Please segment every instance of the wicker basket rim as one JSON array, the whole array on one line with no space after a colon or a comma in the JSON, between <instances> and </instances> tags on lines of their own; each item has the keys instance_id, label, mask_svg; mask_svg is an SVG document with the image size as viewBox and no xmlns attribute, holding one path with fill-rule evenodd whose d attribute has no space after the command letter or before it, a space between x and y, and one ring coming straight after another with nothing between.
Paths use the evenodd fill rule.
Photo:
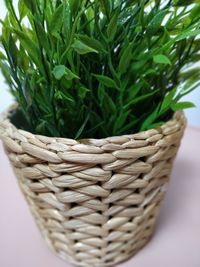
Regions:
<instances>
[{"instance_id":1,"label":"wicker basket rim","mask_svg":"<svg viewBox=\"0 0 200 267\"><path fill-rule=\"evenodd\" d=\"M25 133L30 134L37 138L38 137L48 138L48 139L53 141L53 140L57 139L61 140L66 141L76 142L77 144L88 145L93 145L96 143L113 140L113 141L122 138L134 139L139 134L150 133L154 134L163 132L163 129L170 127L170 125L173 121L177 120L177 117L184 116L184 112L182 111L178 111L174 113L171 119L166 122L161 126L147 130L138 132L133 134L129 134L117 136L112 136L104 138L93 138L77 139L57 137L50 137L48 136L35 134L28 131L17 128L16 127L9 119L10 114L16 109L17 109L18 105L19 104L15 103L11 105L10 104L9 108L4 111L5 112L0 113L0 138L1 136L1 128L4 129L8 126L12 127L13 128L18 131L22 131ZM5 125L6 122L6 126Z\"/></svg>"}]
</instances>

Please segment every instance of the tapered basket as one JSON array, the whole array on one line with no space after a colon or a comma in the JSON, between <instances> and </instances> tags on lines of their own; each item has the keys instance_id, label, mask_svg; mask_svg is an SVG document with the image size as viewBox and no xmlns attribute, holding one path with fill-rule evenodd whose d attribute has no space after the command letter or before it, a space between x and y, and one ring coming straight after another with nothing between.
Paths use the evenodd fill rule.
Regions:
<instances>
[{"instance_id":1,"label":"tapered basket","mask_svg":"<svg viewBox=\"0 0 200 267\"><path fill-rule=\"evenodd\" d=\"M183 112L178 112L162 127L131 135L127 135L102 139L75 140L63 138L52 138L36 135L17 129L9 120L7 114L0 122L0 133L6 152L16 174L19 184L37 224L49 247L61 258L77 265L95 267L112 266L131 257L148 242L152 234L157 216L168 184L173 162L182 138L186 122Z\"/></svg>"}]
</instances>

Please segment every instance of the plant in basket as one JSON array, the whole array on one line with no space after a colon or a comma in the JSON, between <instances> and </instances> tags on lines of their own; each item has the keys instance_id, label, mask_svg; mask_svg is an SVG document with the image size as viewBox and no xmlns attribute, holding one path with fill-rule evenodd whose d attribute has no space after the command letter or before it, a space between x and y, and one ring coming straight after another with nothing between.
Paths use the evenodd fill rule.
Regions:
<instances>
[{"instance_id":1,"label":"plant in basket","mask_svg":"<svg viewBox=\"0 0 200 267\"><path fill-rule=\"evenodd\" d=\"M7 15L1 22L2 26L0 58L0 67L11 92L18 104L1 117L0 132L6 152L18 178L19 183L38 225L49 245L60 257L82 266L110 266L127 259L145 245L152 234L156 218L168 183L171 170L185 127L185 118L181 109L194 107L194 103L182 101L182 98L198 87L200 70L197 64L200 58L200 4L196 1L172 0L97 0L53 0L18 0L18 8L14 8L13 0L5 0Z\"/></svg>"}]
</instances>

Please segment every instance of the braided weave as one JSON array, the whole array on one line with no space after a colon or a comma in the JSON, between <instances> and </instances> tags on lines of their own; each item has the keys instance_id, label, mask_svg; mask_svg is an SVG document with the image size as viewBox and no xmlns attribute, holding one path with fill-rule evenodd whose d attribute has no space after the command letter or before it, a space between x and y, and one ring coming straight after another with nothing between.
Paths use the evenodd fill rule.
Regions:
<instances>
[{"instance_id":1,"label":"braided weave","mask_svg":"<svg viewBox=\"0 0 200 267\"><path fill-rule=\"evenodd\" d=\"M153 129L135 134L101 139L74 140L63 138L51 138L32 134L15 128L8 119L4 118L0 124L0 134L7 154L15 172L22 191L29 205L36 222L43 236L52 250L62 258L80 266L86 266L101 267L114 265L129 258L147 243L152 234L154 225L165 193L173 163L183 134L186 122L184 114L178 111L169 122L157 129Z\"/></svg>"}]
</instances>

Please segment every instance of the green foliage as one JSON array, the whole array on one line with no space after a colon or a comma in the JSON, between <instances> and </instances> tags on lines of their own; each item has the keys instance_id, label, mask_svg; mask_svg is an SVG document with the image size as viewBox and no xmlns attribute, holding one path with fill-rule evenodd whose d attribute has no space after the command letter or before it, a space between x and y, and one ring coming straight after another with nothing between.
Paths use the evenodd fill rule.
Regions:
<instances>
[{"instance_id":1,"label":"green foliage","mask_svg":"<svg viewBox=\"0 0 200 267\"><path fill-rule=\"evenodd\" d=\"M158 126L170 118L175 110L193 107L192 103L180 102L181 98L196 88L200 83L199 79L200 69L192 66L200 60L200 41L198 37L200 33L200 1L170 0L80 0L18 0L18 11L13 8L12 0L5 0L8 13L2 24L0 60L0 66L9 87L33 132L40 134L75 138L88 137L102 138L108 136L132 133Z\"/></svg>"}]
</instances>

